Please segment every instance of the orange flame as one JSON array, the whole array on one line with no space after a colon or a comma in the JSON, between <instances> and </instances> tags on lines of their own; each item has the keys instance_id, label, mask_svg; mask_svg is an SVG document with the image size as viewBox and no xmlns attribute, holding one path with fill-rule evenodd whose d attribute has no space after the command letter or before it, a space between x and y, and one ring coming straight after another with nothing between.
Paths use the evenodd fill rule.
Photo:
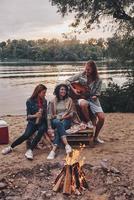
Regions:
<instances>
[{"instance_id":1,"label":"orange flame","mask_svg":"<svg viewBox=\"0 0 134 200\"><path fill-rule=\"evenodd\" d=\"M81 153L82 151L85 147L86 146L81 144L80 146L80 150L74 149L76 150L73 150L69 155L68 153L65 159L66 161L67 166L68 165L72 165L77 162L79 162L80 166L80 167L84 164L85 158L86 157L81 157Z\"/></svg>"}]
</instances>

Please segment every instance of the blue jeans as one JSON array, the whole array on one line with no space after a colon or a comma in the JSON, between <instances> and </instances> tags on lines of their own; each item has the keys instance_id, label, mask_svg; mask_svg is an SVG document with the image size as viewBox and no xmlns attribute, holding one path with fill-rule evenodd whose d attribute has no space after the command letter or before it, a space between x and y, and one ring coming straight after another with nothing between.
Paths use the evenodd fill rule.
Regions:
<instances>
[{"instance_id":1,"label":"blue jeans","mask_svg":"<svg viewBox=\"0 0 134 200\"><path fill-rule=\"evenodd\" d=\"M29 147L32 151L36 146L38 142L39 142L41 138L44 134L46 131L47 133L47 127L45 123L39 124L41 125L37 125L34 123L28 122L27 126L25 130L25 131L22 136L21 136L12 143L11 146L13 148L20 144L31 137L35 132L35 131L39 130L38 131L36 135L33 139L31 144L30 145Z\"/></svg>"},{"instance_id":2,"label":"blue jeans","mask_svg":"<svg viewBox=\"0 0 134 200\"><path fill-rule=\"evenodd\" d=\"M66 132L65 130L69 129L71 126L71 121L70 119L66 119L62 121L61 121L58 119L54 119L51 121L52 127L53 129L57 129L56 130L54 141L53 140L54 145L58 145L58 147L61 143L61 137L66 136Z\"/></svg>"}]
</instances>

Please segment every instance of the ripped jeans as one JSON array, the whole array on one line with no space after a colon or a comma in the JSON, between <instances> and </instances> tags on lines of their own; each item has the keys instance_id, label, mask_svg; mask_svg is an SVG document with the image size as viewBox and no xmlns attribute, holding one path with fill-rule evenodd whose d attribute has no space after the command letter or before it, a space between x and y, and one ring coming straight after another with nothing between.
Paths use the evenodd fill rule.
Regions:
<instances>
[{"instance_id":1,"label":"ripped jeans","mask_svg":"<svg viewBox=\"0 0 134 200\"><path fill-rule=\"evenodd\" d=\"M28 123L24 133L17 139L11 144L12 149L13 148L17 146L30 138L35 132L36 131L38 131L36 136L34 138L30 146L29 147L32 151L36 146L38 142L39 142L41 138L44 134L45 133L47 132L47 127L45 123L43 123L40 125L39 126L33 123L29 122Z\"/></svg>"},{"instance_id":2,"label":"ripped jeans","mask_svg":"<svg viewBox=\"0 0 134 200\"><path fill-rule=\"evenodd\" d=\"M56 129L55 136L53 143L53 144L58 146L60 145L62 140L60 139L65 136L66 136L66 130L70 128L71 126L71 121L70 119L66 119L62 121L61 121L58 119L52 119L51 124L53 129Z\"/></svg>"}]
</instances>

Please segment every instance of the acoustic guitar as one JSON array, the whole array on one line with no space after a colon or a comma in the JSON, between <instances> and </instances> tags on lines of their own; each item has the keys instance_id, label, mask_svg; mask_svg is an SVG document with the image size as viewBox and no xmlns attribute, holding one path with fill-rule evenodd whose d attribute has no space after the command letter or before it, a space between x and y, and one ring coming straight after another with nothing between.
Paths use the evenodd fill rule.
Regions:
<instances>
[{"instance_id":1,"label":"acoustic guitar","mask_svg":"<svg viewBox=\"0 0 134 200\"><path fill-rule=\"evenodd\" d=\"M79 94L77 95L75 94L71 88L70 87L69 95L72 99L76 99L85 98L84 95L88 93L89 93L89 88L87 86L83 85L78 82L74 82L70 84L72 85L71 86L75 89L76 89Z\"/></svg>"}]
</instances>

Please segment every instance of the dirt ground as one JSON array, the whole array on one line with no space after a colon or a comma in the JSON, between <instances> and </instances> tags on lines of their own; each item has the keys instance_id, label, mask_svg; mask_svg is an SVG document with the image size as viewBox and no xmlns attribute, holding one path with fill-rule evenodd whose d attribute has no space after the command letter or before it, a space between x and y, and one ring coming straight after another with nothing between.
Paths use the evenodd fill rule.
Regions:
<instances>
[{"instance_id":1,"label":"dirt ground","mask_svg":"<svg viewBox=\"0 0 134 200\"><path fill-rule=\"evenodd\" d=\"M15 148L15 151L5 156L0 153L0 199L13 200L21 200L19 199L32 200L37 199L41 200L45 199L60 200L66 199L99 200L134 200L134 129L134 114L110 113L112 114L106 114L105 126L101 132L101 137L106 143L102 145L98 145L93 148L87 146L81 153L81 157L85 157L85 163L84 168L86 175L87 182L89 183L89 190L83 191L80 196L72 195L68 197L60 193L56 193L52 192L52 184L56 176L60 171L64 163L65 157L65 152L63 149L59 151L55 160L48 162L46 158L50 150L46 149L42 150L38 149L34 150L34 160L32 161L27 160L24 155L26 150L26 146L25 143ZM22 133L25 127L26 123L24 116L5 116L1 118L9 124L10 143ZM6 146L4 145L0 145L0 152Z\"/></svg>"}]
</instances>

